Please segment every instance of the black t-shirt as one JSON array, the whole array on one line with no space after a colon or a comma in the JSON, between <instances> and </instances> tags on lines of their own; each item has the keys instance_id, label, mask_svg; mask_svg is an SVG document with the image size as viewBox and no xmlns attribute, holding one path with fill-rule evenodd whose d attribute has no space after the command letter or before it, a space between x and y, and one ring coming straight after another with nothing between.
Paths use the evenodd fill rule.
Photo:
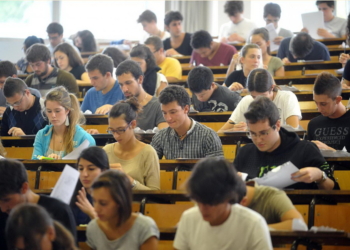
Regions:
<instances>
[{"instance_id":1,"label":"black t-shirt","mask_svg":"<svg viewBox=\"0 0 350 250\"><path fill-rule=\"evenodd\" d=\"M348 81L350 81L350 60L348 60L345 67L344 68L343 74L343 78Z\"/></svg>"},{"instance_id":2,"label":"black t-shirt","mask_svg":"<svg viewBox=\"0 0 350 250\"><path fill-rule=\"evenodd\" d=\"M305 140L301 140L295 132L289 132L283 128L281 128L279 133L281 138L281 144L272 152L262 152L251 142L240 149L234 161L234 165L239 172L248 173L248 178L260 177L275 168L289 161L291 161L297 168L301 169L307 167L315 167L319 168L327 174L327 176L333 180L335 184L334 189L339 189L339 185L335 181L333 175L333 171L322 155L320 151L315 144ZM318 189L318 186L314 182L310 183L302 183L300 182L285 188L302 189Z\"/></svg>"},{"instance_id":3,"label":"black t-shirt","mask_svg":"<svg viewBox=\"0 0 350 250\"><path fill-rule=\"evenodd\" d=\"M192 55L192 50L193 50L190 44L191 36L193 34L187 33L186 32L182 43L178 48L174 48L178 53L184 55L188 56ZM170 38L168 38L163 41L164 49L165 50L171 49L171 43Z\"/></svg>"},{"instance_id":4,"label":"black t-shirt","mask_svg":"<svg viewBox=\"0 0 350 250\"><path fill-rule=\"evenodd\" d=\"M34 135L41 129L47 125L47 121L45 120L43 116L40 102L40 98L35 96L35 100L33 106L29 109L23 112L17 111L11 107L7 107L3 115L1 126L1 136L9 136L8 132L10 128L15 127L21 128L26 135Z\"/></svg>"},{"instance_id":5,"label":"black t-shirt","mask_svg":"<svg viewBox=\"0 0 350 250\"><path fill-rule=\"evenodd\" d=\"M78 80L81 80L81 76L85 71L86 73L85 67L82 65L80 65L76 67L71 69L70 73L74 75L73 76Z\"/></svg>"},{"instance_id":6,"label":"black t-shirt","mask_svg":"<svg viewBox=\"0 0 350 250\"><path fill-rule=\"evenodd\" d=\"M344 115L338 118L334 119L329 118L321 115L311 120L308 125L308 140L316 140L320 141L333 148L337 150L342 150L345 146L347 151L350 152L350 111L347 111Z\"/></svg>"},{"instance_id":7,"label":"black t-shirt","mask_svg":"<svg viewBox=\"0 0 350 250\"><path fill-rule=\"evenodd\" d=\"M231 91L226 87L216 84L217 88L212 94L208 101L204 102L200 102L197 98L195 94L192 95L192 103L197 111L203 112L206 111L223 112L228 111L232 111L234 110L241 99L241 97L237 92Z\"/></svg>"},{"instance_id":8,"label":"black t-shirt","mask_svg":"<svg viewBox=\"0 0 350 250\"><path fill-rule=\"evenodd\" d=\"M66 204L54 198L44 195L40 195L40 200L39 198L38 205L39 205L46 209L47 212L51 215L53 219L61 223L65 228L71 232L75 240L77 239L76 234L76 227L74 218L70 207ZM5 232L6 222L8 218L8 214L0 212L0 250L8 250L6 243Z\"/></svg>"},{"instance_id":9,"label":"black t-shirt","mask_svg":"<svg viewBox=\"0 0 350 250\"><path fill-rule=\"evenodd\" d=\"M224 82L227 87L229 87L232 83L237 82L241 84L244 88L247 88L246 84L247 80L247 79L244 75L243 70L239 70L232 72L225 80Z\"/></svg>"}]
</instances>

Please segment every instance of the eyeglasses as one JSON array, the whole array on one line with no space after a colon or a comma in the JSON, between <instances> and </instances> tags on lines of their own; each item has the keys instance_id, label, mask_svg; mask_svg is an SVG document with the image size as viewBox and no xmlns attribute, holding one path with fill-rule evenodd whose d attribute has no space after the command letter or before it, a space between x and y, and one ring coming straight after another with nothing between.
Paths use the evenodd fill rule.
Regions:
<instances>
[{"instance_id":1,"label":"eyeglasses","mask_svg":"<svg viewBox=\"0 0 350 250\"><path fill-rule=\"evenodd\" d=\"M123 132L124 134L126 130L130 127L131 123L131 122L123 129L118 129L114 130L109 128L108 130L107 128L107 132L108 134L112 134L117 133L119 135L123 134Z\"/></svg>"},{"instance_id":2,"label":"eyeglasses","mask_svg":"<svg viewBox=\"0 0 350 250\"><path fill-rule=\"evenodd\" d=\"M16 107L20 106L21 103L25 95L25 92L23 92L23 95L20 99L20 100L12 104L11 104L7 102L5 103L9 106Z\"/></svg>"},{"instance_id":3,"label":"eyeglasses","mask_svg":"<svg viewBox=\"0 0 350 250\"><path fill-rule=\"evenodd\" d=\"M275 130L276 129L276 125L274 125L267 130L259 132L259 134L253 133L255 132L248 131L247 133L247 137L250 139L264 138L268 136L270 132L271 129Z\"/></svg>"},{"instance_id":4,"label":"eyeglasses","mask_svg":"<svg viewBox=\"0 0 350 250\"><path fill-rule=\"evenodd\" d=\"M54 40L52 41L57 40L61 37L59 36L49 36L49 38L48 36L49 40Z\"/></svg>"}]
</instances>

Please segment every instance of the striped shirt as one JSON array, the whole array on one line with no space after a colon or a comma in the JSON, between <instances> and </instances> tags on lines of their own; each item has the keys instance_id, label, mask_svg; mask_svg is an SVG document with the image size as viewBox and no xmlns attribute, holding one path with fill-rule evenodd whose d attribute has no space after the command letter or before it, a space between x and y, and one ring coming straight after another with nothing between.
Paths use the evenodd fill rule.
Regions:
<instances>
[{"instance_id":1,"label":"striped shirt","mask_svg":"<svg viewBox=\"0 0 350 250\"><path fill-rule=\"evenodd\" d=\"M170 127L163 129L155 135L152 140L151 144L156 151L160 159L161 159L164 155L166 159L189 158L189 159L202 158L210 156L223 156L222 144L220 139L216 132L206 126L194 121L193 122L191 129L187 132L187 136L181 141L174 129L170 128Z\"/></svg>"}]
</instances>

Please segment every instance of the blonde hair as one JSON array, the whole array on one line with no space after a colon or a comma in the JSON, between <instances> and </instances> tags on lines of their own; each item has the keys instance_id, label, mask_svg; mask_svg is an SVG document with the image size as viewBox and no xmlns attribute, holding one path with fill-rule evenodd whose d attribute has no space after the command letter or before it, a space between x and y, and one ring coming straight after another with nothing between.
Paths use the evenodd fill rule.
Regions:
<instances>
[{"instance_id":1,"label":"blonde hair","mask_svg":"<svg viewBox=\"0 0 350 250\"><path fill-rule=\"evenodd\" d=\"M46 108L46 101L55 101L59 103L64 108L69 111L68 115L69 121L69 126L67 126L67 130L65 132L63 142L63 146L67 154L73 151L73 140L75 133L75 125L81 125L85 123L85 118L80 110L80 106L79 102L77 98L74 94L68 92L64 86L60 86L51 90L46 94L45 103Z\"/></svg>"}]
</instances>

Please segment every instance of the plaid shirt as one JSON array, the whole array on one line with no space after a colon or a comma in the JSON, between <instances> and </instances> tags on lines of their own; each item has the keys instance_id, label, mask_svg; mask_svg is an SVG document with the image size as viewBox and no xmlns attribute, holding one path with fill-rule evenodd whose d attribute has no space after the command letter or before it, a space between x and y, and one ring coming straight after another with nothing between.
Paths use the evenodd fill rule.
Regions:
<instances>
[{"instance_id":1,"label":"plaid shirt","mask_svg":"<svg viewBox=\"0 0 350 250\"><path fill-rule=\"evenodd\" d=\"M191 129L187 133L187 135L182 141L176 133L175 130L169 127L162 130L155 135L152 140L151 144L156 151L160 159L161 159L164 155L166 159L189 158L189 159L202 158L209 156L223 156L222 146L221 141L219 137L216 132L206 126L196 122L193 119L193 123Z\"/></svg>"}]
</instances>

